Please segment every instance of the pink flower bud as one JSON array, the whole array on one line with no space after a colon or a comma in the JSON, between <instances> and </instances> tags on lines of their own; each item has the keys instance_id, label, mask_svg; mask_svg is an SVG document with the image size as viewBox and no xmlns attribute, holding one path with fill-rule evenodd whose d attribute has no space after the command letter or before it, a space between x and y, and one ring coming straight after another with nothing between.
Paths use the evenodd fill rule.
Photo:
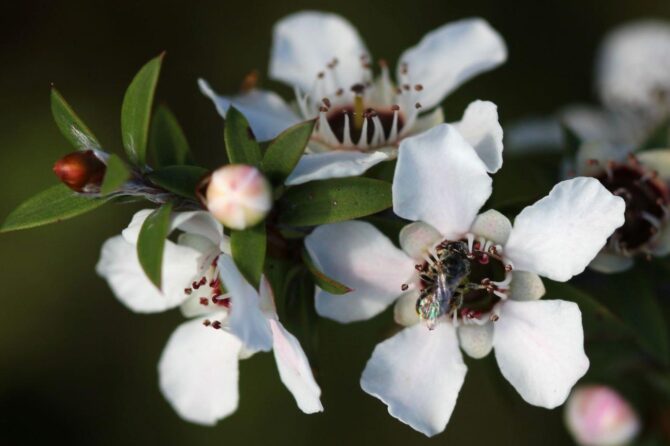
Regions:
<instances>
[{"instance_id":1,"label":"pink flower bud","mask_svg":"<svg viewBox=\"0 0 670 446\"><path fill-rule=\"evenodd\" d=\"M626 444L634 438L640 429L640 422L638 416L629 403L625 400L615 391L607 386L599 385L589 385L575 388L566 403L564 416L566 425L578 444L584 446L618 446Z\"/></svg>"},{"instance_id":2,"label":"pink flower bud","mask_svg":"<svg viewBox=\"0 0 670 446\"><path fill-rule=\"evenodd\" d=\"M272 206L272 190L269 183L259 170L251 166L238 164L224 166L213 172L206 189L205 195L207 208L224 226L238 230L253 226L261 221L267 214Z\"/></svg>"},{"instance_id":3,"label":"pink flower bud","mask_svg":"<svg viewBox=\"0 0 670 446\"><path fill-rule=\"evenodd\" d=\"M53 171L63 183L73 190L80 193L85 192L97 192L103 180L106 170L106 164L97 156L93 150L71 152L63 157L56 162L53 167Z\"/></svg>"}]
</instances>

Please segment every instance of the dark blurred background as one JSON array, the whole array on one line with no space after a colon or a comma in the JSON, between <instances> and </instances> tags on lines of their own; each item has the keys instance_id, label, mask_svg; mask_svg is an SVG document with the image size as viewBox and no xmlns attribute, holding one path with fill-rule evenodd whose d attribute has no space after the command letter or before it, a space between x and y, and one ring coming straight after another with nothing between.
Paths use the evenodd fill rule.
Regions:
<instances>
[{"instance_id":1,"label":"dark blurred background","mask_svg":"<svg viewBox=\"0 0 670 446\"><path fill-rule=\"evenodd\" d=\"M632 19L647 17L670 18L668 0L584 1L414 0L402 3L379 0L326 2L186 1L89 1L2 2L0 15L0 220L23 200L56 181L50 170L54 160L71 150L51 119L48 86L53 82L111 152L120 150L119 118L122 95L135 72L151 57L168 50L156 98L168 104L179 118L201 164L216 165L222 158L222 123L210 102L197 91L196 78L203 75L219 92L234 92L249 69L267 70L272 24L284 15L305 8L335 11L350 19L360 31L373 55L393 60L427 32L448 21L470 16L484 16L502 33L509 47L509 62L501 68L475 79L444 101L448 118L457 119L469 101L480 98L497 102L503 123L530 114L548 113L567 103L593 101L592 76L593 57L601 35L616 25ZM301 413L278 378L271 355L261 354L241 363L241 400L238 412L213 428L198 427L180 420L158 392L156 366L163 344L182 318L178 311L157 315L135 315L118 303L94 270L102 241L123 229L136 207L111 206L62 224L0 236L0 445L16 445L62 440L70 444L268 444L284 445L321 444L427 444L429 440L389 416L381 402L361 392L358 377L375 344L384 337L392 322L389 312L371 322L346 326L326 321L320 322L319 376L326 413L310 416ZM526 405L500 376L493 358L472 363L454 414L445 433L430 441L436 444L572 444L563 428L561 409L550 411ZM262 86L279 87L268 80Z\"/></svg>"}]
</instances>

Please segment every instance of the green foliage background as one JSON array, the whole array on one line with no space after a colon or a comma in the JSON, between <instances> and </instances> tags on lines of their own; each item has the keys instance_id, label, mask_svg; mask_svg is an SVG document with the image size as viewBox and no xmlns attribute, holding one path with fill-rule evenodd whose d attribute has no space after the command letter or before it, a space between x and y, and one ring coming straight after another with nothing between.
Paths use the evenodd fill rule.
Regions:
<instances>
[{"instance_id":1,"label":"green foliage background","mask_svg":"<svg viewBox=\"0 0 670 446\"><path fill-rule=\"evenodd\" d=\"M486 17L507 39L510 55L508 64L467 84L444 102L448 119L457 119L471 99L488 99L497 103L503 123L530 113L548 113L567 103L592 100L592 64L597 43L605 31L626 20L651 16L670 18L670 4L662 1L523 1L475 0L390 2L386 0L259 2L200 1L124 2L78 0L65 2L51 1L4 2L0 14L0 218L26 198L56 182L50 170L54 160L71 150L53 122L49 107L49 84L53 82L108 149L121 154L119 117L124 90L140 66L165 49L167 53L157 93L157 102L167 102L183 126L195 155L202 165L216 165L223 159L222 122L209 101L198 92L196 78L203 75L220 92L233 92L250 68L266 72L272 24L287 13L306 8L330 10L346 15L359 29L373 55L394 61L403 49L416 43L426 32L450 20L476 15ZM359 390L358 377L375 344L390 333L392 317L388 312L371 322L344 326L324 320L319 323L318 367L326 413L313 416L302 415L277 377L271 355L261 354L241 363L241 403L237 413L214 428L197 427L180 420L158 393L156 363L167 337L182 319L178 311L159 315L135 315L115 300L105 283L93 273L102 241L123 229L136 207L125 205L105 208L61 224L0 236L0 445L31 444L58 439L73 444L262 444L289 445L426 444L430 441L390 417L381 403ZM473 363L447 432L430 442L437 444L571 444L562 426L560 410L549 411L527 406L498 373L493 357ZM288 89L266 80L262 84L289 93Z\"/></svg>"}]
</instances>

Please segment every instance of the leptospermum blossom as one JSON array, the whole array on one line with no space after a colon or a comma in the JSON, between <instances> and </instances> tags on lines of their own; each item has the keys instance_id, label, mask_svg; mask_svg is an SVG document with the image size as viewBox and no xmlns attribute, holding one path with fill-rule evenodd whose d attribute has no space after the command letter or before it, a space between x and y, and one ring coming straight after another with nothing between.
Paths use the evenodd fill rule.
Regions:
<instances>
[{"instance_id":1,"label":"leptospermum blossom","mask_svg":"<svg viewBox=\"0 0 670 446\"><path fill-rule=\"evenodd\" d=\"M658 149L639 152L635 154L628 152L624 146L614 146L600 142L584 143L577 152L575 171L576 175L587 175L598 179L608 190L624 199L626 204L625 223L612 234L606 245L590 265L592 269L605 273L614 273L626 270L633 266L636 257L663 257L670 254L670 191L668 187L670 183L670 149Z\"/></svg>"},{"instance_id":2,"label":"leptospermum blossom","mask_svg":"<svg viewBox=\"0 0 670 446\"><path fill-rule=\"evenodd\" d=\"M375 79L368 50L354 27L338 15L319 12L299 12L283 19L275 25L269 77L293 86L295 93L295 105L290 107L274 92L253 88L237 96L218 96L204 80L198 81L202 92L213 100L220 114L224 115L232 104L246 115L257 138L261 140L271 139L285 129L301 121L316 118L318 122L305 155L288 178L286 184L297 184L319 179L359 175L380 162L395 158L399 142L407 136L421 132L443 121L442 111L437 107L443 98L469 79L504 62L507 54L505 45L499 34L483 19L471 18L447 24L429 33L415 46L406 51L400 56L395 83L391 78L386 62L380 61L381 75ZM463 120L475 123L491 119L491 103L475 103L467 110ZM497 125L497 118L491 124Z\"/></svg>"},{"instance_id":3,"label":"leptospermum blossom","mask_svg":"<svg viewBox=\"0 0 670 446\"><path fill-rule=\"evenodd\" d=\"M505 216L492 209L477 215L491 193L491 179L484 161L455 127L445 124L402 142L393 184L394 213L413 222L400 231L400 250L370 223L356 221L320 226L306 240L306 246L316 265L326 274L355 290L343 296L334 296L318 288L316 299L319 314L346 323L373 317L395 302L395 320L407 328L376 347L361 377L362 389L386 403L390 414L429 437L443 431L450 417L467 370L458 347L474 358L484 357L493 349L502 374L528 403L550 409L563 403L575 382L586 372L590 364L584 352L581 313L575 303L559 300L539 300L545 291L540 275L561 282L583 271L614 230L624 223L624 200L611 194L594 178L578 178L561 182L545 197L516 216L514 227Z\"/></svg>"},{"instance_id":4,"label":"leptospermum blossom","mask_svg":"<svg viewBox=\"0 0 670 446\"><path fill-rule=\"evenodd\" d=\"M144 313L160 312L178 307L189 320L178 326L167 342L158 365L160 387L165 397L182 418L195 423L211 425L234 412L238 404L238 361L260 351L273 351L281 380L292 393L300 409L307 414L322 411L319 387L315 381L306 357L296 338L285 329L278 319L270 286L263 277L258 293L240 274L230 256L229 239L223 234L221 225L209 214L201 211L177 213L172 216L171 229L181 231L177 243L167 240L164 249L162 291L158 290L145 275L137 258L136 245L141 226L151 211L144 210L137 213L122 234L108 240L103 246L96 272L106 279L119 300L133 311Z\"/></svg>"}]
</instances>

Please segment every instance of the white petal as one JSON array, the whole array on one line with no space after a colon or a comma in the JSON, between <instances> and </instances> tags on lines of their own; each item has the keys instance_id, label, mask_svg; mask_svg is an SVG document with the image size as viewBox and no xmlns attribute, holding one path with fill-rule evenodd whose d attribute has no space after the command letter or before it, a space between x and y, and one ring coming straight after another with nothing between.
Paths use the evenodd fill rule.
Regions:
<instances>
[{"instance_id":1,"label":"white petal","mask_svg":"<svg viewBox=\"0 0 670 446\"><path fill-rule=\"evenodd\" d=\"M315 180L356 176L360 175L376 164L391 159L390 155L384 152L376 151L365 153L350 151L333 151L329 152L302 155L300 160L285 182L288 185L296 185Z\"/></svg>"},{"instance_id":2,"label":"white petal","mask_svg":"<svg viewBox=\"0 0 670 446\"><path fill-rule=\"evenodd\" d=\"M605 249L602 249L590 263L589 267L594 270L603 273L616 273L628 270L634 265L634 259Z\"/></svg>"},{"instance_id":3,"label":"white petal","mask_svg":"<svg viewBox=\"0 0 670 446\"><path fill-rule=\"evenodd\" d=\"M420 320L416 308L416 304L419 297L419 290L412 290L407 292L397 299L394 306L394 321L399 325L407 327L417 324Z\"/></svg>"},{"instance_id":4,"label":"white petal","mask_svg":"<svg viewBox=\"0 0 670 446\"><path fill-rule=\"evenodd\" d=\"M528 301L540 299L545 294L546 290L541 278L537 274L526 271L512 271L512 280L510 284L510 291L509 298L518 301Z\"/></svg>"},{"instance_id":5,"label":"white petal","mask_svg":"<svg viewBox=\"0 0 670 446\"><path fill-rule=\"evenodd\" d=\"M355 28L343 18L335 14L310 11L292 14L282 19L275 26L273 36L273 44L269 70L271 77L297 87L306 92L310 91L320 72L328 72L327 65L337 58L338 63L335 69L341 85L337 86L332 82L327 83L328 93L333 93L339 87L347 89L354 84L364 81L364 69L360 58L369 53ZM324 82L330 81L328 75Z\"/></svg>"},{"instance_id":6,"label":"white petal","mask_svg":"<svg viewBox=\"0 0 670 446\"><path fill-rule=\"evenodd\" d=\"M411 257L416 260L424 259L428 250L440 242L442 238L438 230L427 224L422 222L414 222L402 228L399 234L399 240L401 248Z\"/></svg>"},{"instance_id":7,"label":"white petal","mask_svg":"<svg viewBox=\"0 0 670 446\"><path fill-rule=\"evenodd\" d=\"M493 346L493 332L494 330L493 323L490 322L483 325L477 325L473 324L469 325L462 325L458 327L458 335L461 347L466 354L471 357L477 359L483 358L489 354Z\"/></svg>"},{"instance_id":8,"label":"white petal","mask_svg":"<svg viewBox=\"0 0 670 446\"><path fill-rule=\"evenodd\" d=\"M198 83L201 92L212 100L219 114L224 118L231 105L241 112L247 119L256 139L260 141L270 140L289 127L301 121L296 114L284 101L280 96L273 92L255 89L236 96L221 96L216 93L205 80L199 78Z\"/></svg>"},{"instance_id":9,"label":"white petal","mask_svg":"<svg viewBox=\"0 0 670 446\"><path fill-rule=\"evenodd\" d=\"M201 254L196 250L167 241L164 248L162 274L162 292L157 289L147 277L138 260L136 245L127 242L123 236L116 236L106 241L102 247L100 259L96 267L97 273L107 280L114 293L120 301L133 311L142 313L163 311L178 306L188 297L184 291L198 273Z\"/></svg>"},{"instance_id":10,"label":"white petal","mask_svg":"<svg viewBox=\"0 0 670 446\"><path fill-rule=\"evenodd\" d=\"M473 224L470 230L474 235L483 237L498 244L504 245L507 241L512 230L512 226L508 218L496 210L490 210L478 215Z\"/></svg>"},{"instance_id":11,"label":"white petal","mask_svg":"<svg viewBox=\"0 0 670 446\"><path fill-rule=\"evenodd\" d=\"M410 84L420 84L424 87L418 101L427 109L437 105L445 96L472 77L496 67L506 60L507 52L503 38L485 20L478 18L470 18L447 24L427 34L416 46L405 51L400 58L400 62L408 64L408 76ZM402 80L402 66L400 64L398 78Z\"/></svg>"},{"instance_id":12,"label":"white petal","mask_svg":"<svg viewBox=\"0 0 670 446\"><path fill-rule=\"evenodd\" d=\"M187 421L207 425L213 425L219 420L235 412L238 405L238 356L241 346L240 340L225 331L203 326L201 318L181 324L172 334L161 356L158 367L160 388L166 398L178 414Z\"/></svg>"},{"instance_id":13,"label":"white petal","mask_svg":"<svg viewBox=\"0 0 670 446\"><path fill-rule=\"evenodd\" d=\"M585 374L589 367L589 361L584 352L583 330L579 308L575 303L558 300L519 302L508 300L501 305L500 318L494 325L494 336L493 340L496 358L502 374L515 388L527 403L551 409L562 404L566 399L573 385Z\"/></svg>"},{"instance_id":14,"label":"white petal","mask_svg":"<svg viewBox=\"0 0 670 446\"><path fill-rule=\"evenodd\" d=\"M639 20L620 26L607 35L599 51L597 65L597 87L602 101L612 108L627 107L637 110L643 110L651 114L664 115L667 105L667 99L660 93L670 90L670 81L667 74L670 70L670 27L667 22L656 20Z\"/></svg>"},{"instance_id":15,"label":"white petal","mask_svg":"<svg viewBox=\"0 0 670 446\"><path fill-rule=\"evenodd\" d=\"M465 111L462 120L453 124L469 144L473 146L479 156L484 162L487 167L489 173L496 173L502 167L503 161L503 130L498 121L498 116L497 107L493 102L477 100L471 103Z\"/></svg>"},{"instance_id":16,"label":"white petal","mask_svg":"<svg viewBox=\"0 0 670 446\"><path fill-rule=\"evenodd\" d=\"M269 351L272 347L272 336L269 323L261 308L261 301L258 293L246 280L240 273L231 257L222 254L218 260L218 265L221 279L231 299L231 310L228 318L230 331L242 341L247 349L252 350Z\"/></svg>"},{"instance_id":17,"label":"white petal","mask_svg":"<svg viewBox=\"0 0 670 446\"><path fill-rule=\"evenodd\" d=\"M305 239L305 246L318 269L328 276L353 289L353 291L343 295L332 295L318 288L316 296L316 310L321 315L344 323L368 319L378 314L388 307L402 292L401 287L414 273L414 261L398 248L371 224L359 221L345 222L319 226Z\"/></svg>"},{"instance_id":18,"label":"white petal","mask_svg":"<svg viewBox=\"0 0 670 446\"><path fill-rule=\"evenodd\" d=\"M206 237L214 244L219 244L223 236L223 227L208 212L202 211L192 211L188 212L175 212L170 215L170 226L169 233L178 228L185 232L197 234ZM136 244L142 226L147 217L155 210L152 209L143 209L134 214L127 228L122 231L122 235L129 243Z\"/></svg>"},{"instance_id":19,"label":"white petal","mask_svg":"<svg viewBox=\"0 0 670 446\"><path fill-rule=\"evenodd\" d=\"M361 377L361 386L364 391L380 399L386 404L391 415L427 436L432 436L443 431L452 413L467 370L459 350L455 330L450 323L438 323L433 331L429 330L421 323L403 330L391 338L377 345Z\"/></svg>"},{"instance_id":20,"label":"white petal","mask_svg":"<svg viewBox=\"0 0 670 446\"><path fill-rule=\"evenodd\" d=\"M481 159L455 128L447 124L442 124L422 134L407 138L401 142L393 184L393 203L395 213L404 218L416 221L423 221L432 225L448 238L463 236L469 229L479 210L491 194L491 180Z\"/></svg>"},{"instance_id":21,"label":"white petal","mask_svg":"<svg viewBox=\"0 0 670 446\"><path fill-rule=\"evenodd\" d=\"M270 324L273 336L273 352L281 380L293 395L300 409L304 412L309 414L323 411L323 407L320 401L321 390L315 380L307 358L297 339L290 333L277 320L271 319Z\"/></svg>"},{"instance_id":22,"label":"white petal","mask_svg":"<svg viewBox=\"0 0 670 446\"><path fill-rule=\"evenodd\" d=\"M562 182L556 185L548 195L531 206L527 207L516 217L513 230L505 247L505 255L510 259L516 269L534 272L557 281L567 281L573 276L582 272L604 245L609 236L624 223L625 204L623 199L612 194L596 179L580 177Z\"/></svg>"},{"instance_id":23,"label":"white petal","mask_svg":"<svg viewBox=\"0 0 670 446\"><path fill-rule=\"evenodd\" d=\"M670 182L670 149L666 149L650 150L641 152L636 155L639 161L648 168L657 172L658 172L659 178L666 182Z\"/></svg>"},{"instance_id":24,"label":"white petal","mask_svg":"<svg viewBox=\"0 0 670 446\"><path fill-rule=\"evenodd\" d=\"M136 244L142 226L147 217L155 210L151 209L144 209L135 213L132 218L130 224L121 232L124 238L128 243Z\"/></svg>"}]
</instances>

